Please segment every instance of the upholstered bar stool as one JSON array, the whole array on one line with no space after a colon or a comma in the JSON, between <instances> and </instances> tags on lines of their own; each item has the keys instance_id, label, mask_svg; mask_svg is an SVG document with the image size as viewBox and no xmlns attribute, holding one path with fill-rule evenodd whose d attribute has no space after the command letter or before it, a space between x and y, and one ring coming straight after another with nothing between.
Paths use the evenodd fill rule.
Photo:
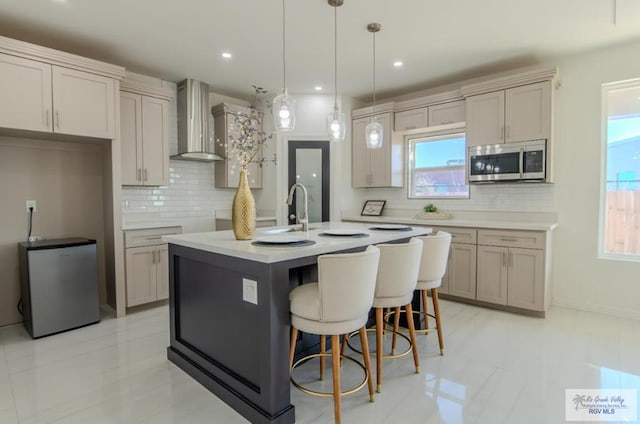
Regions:
<instances>
[{"instance_id":1,"label":"upholstered bar stool","mask_svg":"<svg viewBox=\"0 0 640 424\"><path fill-rule=\"evenodd\" d=\"M373 383L371 375L369 354L363 354L365 377L360 385L349 391L341 393L340 376L340 358L350 360L362 365L353 359L340 354L340 336L352 332L359 332L364 351L368 353L368 347L365 326L373 303L380 252L376 246L369 246L364 252L318 256L318 283L305 283L290 292L291 328L290 356L291 380L294 386L309 394L334 398L335 423L340 423L340 396L355 392L368 383L370 400L374 401ZM329 354L332 358L333 393L317 392L301 386L293 377L293 370L301 363L314 357L323 358ZM322 342L326 336L331 336L331 354L324 353L324 343L321 353L307 356L293 364L296 342L298 331L321 336Z\"/></svg>"},{"instance_id":2,"label":"upholstered bar stool","mask_svg":"<svg viewBox=\"0 0 640 424\"><path fill-rule=\"evenodd\" d=\"M417 330L427 333L435 329L428 327L428 317L435 318L440 350L440 354L444 356L444 348L441 324L440 312L438 298L438 289L441 285L443 277L446 271L451 241L451 234L443 231L438 231L437 233L423 237L419 237L423 242L423 246L422 255L416 288L421 293L422 305L422 312L424 319L425 330ZM428 313L428 300L427 291L430 289L434 313L432 314Z\"/></svg>"},{"instance_id":3,"label":"upholstered bar stool","mask_svg":"<svg viewBox=\"0 0 640 424\"><path fill-rule=\"evenodd\" d=\"M376 355L377 391L380 392L382 387L382 364L383 358L391 358L405 355L412 350L416 372L419 373L419 361L411 302L418 278L423 242L417 238L412 238L409 243L399 244L386 244L378 245L380 256L373 307L375 308L376 322ZM406 312L410 337L410 349L398 355L383 355L383 309L388 308L396 308L396 318L399 318L399 310L403 307Z\"/></svg>"}]
</instances>

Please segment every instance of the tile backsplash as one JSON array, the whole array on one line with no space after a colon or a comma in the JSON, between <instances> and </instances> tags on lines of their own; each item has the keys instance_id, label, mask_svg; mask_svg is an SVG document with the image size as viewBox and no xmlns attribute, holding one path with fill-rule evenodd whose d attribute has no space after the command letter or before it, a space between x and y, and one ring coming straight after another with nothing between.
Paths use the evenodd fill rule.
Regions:
<instances>
[{"instance_id":1,"label":"tile backsplash","mask_svg":"<svg viewBox=\"0 0 640 424\"><path fill-rule=\"evenodd\" d=\"M214 217L215 209L229 209L234 195L234 190L220 190L214 188L214 163L206 163L170 160L170 185L158 187L123 187L122 193L124 221L161 219L191 217Z\"/></svg>"},{"instance_id":2,"label":"tile backsplash","mask_svg":"<svg viewBox=\"0 0 640 424\"><path fill-rule=\"evenodd\" d=\"M471 185L470 199L406 199L406 188L400 189L365 189L365 199L379 199L387 201L386 207L397 209L420 209L425 203L434 203L440 210L459 211L496 211L519 212L556 212L555 185L551 184L514 184L510 185Z\"/></svg>"}]
</instances>

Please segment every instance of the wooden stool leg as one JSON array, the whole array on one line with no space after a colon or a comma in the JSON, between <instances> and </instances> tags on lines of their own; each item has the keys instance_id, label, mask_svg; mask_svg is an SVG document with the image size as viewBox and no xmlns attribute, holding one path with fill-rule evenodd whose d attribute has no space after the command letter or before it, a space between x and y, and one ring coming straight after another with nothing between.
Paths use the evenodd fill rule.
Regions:
<instances>
[{"instance_id":1,"label":"wooden stool leg","mask_svg":"<svg viewBox=\"0 0 640 424\"><path fill-rule=\"evenodd\" d=\"M396 345L397 339L397 333L399 330L400 310L399 306L395 308L394 318L394 322L393 329L392 338L391 355L395 354Z\"/></svg>"},{"instance_id":2,"label":"wooden stool leg","mask_svg":"<svg viewBox=\"0 0 640 424\"><path fill-rule=\"evenodd\" d=\"M325 356L322 355L326 352L326 336L322 335L320 337L320 352L322 356L320 356L320 380L324 380L325 368Z\"/></svg>"},{"instance_id":3,"label":"wooden stool leg","mask_svg":"<svg viewBox=\"0 0 640 424\"><path fill-rule=\"evenodd\" d=\"M376 352L377 388L377 392L380 393L382 385L382 369L383 331L383 308L376 308Z\"/></svg>"},{"instance_id":4,"label":"wooden stool leg","mask_svg":"<svg viewBox=\"0 0 640 424\"><path fill-rule=\"evenodd\" d=\"M374 394L373 377L371 371L371 363L370 359L368 341L365 327L362 327L359 331L360 335L361 345L363 354L363 358L367 374L368 374L368 386L370 398L370 402L375 402Z\"/></svg>"},{"instance_id":5,"label":"wooden stool leg","mask_svg":"<svg viewBox=\"0 0 640 424\"><path fill-rule=\"evenodd\" d=\"M418 353L416 335L415 331L415 327L413 319L413 313L411 303L408 303L405 307L409 330L412 347L413 354L415 367L416 369L416 373L420 373L419 364L419 357Z\"/></svg>"},{"instance_id":6,"label":"wooden stool leg","mask_svg":"<svg viewBox=\"0 0 640 424\"><path fill-rule=\"evenodd\" d=\"M289 362L290 370L291 370L294 358L295 352L296 342L298 331L298 329L292 326L291 329L290 347Z\"/></svg>"},{"instance_id":7,"label":"wooden stool leg","mask_svg":"<svg viewBox=\"0 0 640 424\"><path fill-rule=\"evenodd\" d=\"M435 289L431 289L432 298L434 310L435 319L436 319L437 332L440 350L440 354L444 356L444 351L443 338L441 324L439 305L438 294L436 287Z\"/></svg>"},{"instance_id":8,"label":"wooden stool leg","mask_svg":"<svg viewBox=\"0 0 640 424\"><path fill-rule=\"evenodd\" d=\"M427 291L426 289L424 290L420 290L422 299L423 312L424 322L424 329L427 330L429 329L428 316L428 306ZM425 335L428 335L428 331L425 331Z\"/></svg>"},{"instance_id":9,"label":"wooden stool leg","mask_svg":"<svg viewBox=\"0 0 640 424\"><path fill-rule=\"evenodd\" d=\"M332 368L333 384L334 406L335 423L340 424L341 420L340 407L340 393L341 389L340 378L340 354L339 335L331 335L332 359Z\"/></svg>"}]
</instances>

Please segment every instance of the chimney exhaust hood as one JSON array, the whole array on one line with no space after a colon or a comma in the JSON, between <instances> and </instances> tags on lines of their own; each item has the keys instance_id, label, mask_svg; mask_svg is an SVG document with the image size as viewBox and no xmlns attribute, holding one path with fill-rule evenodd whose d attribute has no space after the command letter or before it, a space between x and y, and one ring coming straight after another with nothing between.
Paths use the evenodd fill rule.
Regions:
<instances>
[{"instance_id":1,"label":"chimney exhaust hood","mask_svg":"<svg viewBox=\"0 0 640 424\"><path fill-rule=\"evenodd\" d=\"M178 154L170 158L175 159L207 162L224 159L214 153L214 141L209 132L209 88L208 84L192 79L186 79L177 84L178 142Z\"/></svg>"}]
</instances>

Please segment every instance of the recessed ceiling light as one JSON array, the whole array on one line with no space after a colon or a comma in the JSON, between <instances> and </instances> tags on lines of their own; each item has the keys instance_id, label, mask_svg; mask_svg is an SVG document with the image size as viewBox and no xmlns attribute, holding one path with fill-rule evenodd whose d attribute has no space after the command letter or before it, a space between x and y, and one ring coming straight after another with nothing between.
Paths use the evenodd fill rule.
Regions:
<instances>
[{"instance_id":1,"label":"recessed ceiling light","mask_svg":"<svg viewBox=\"0 0 640 424\"><path fill-rule=\"evenodd\" d=\"M53 3L62 4L66 4L67 2L67 0L52 0Z\"/></svg>"},{"instance_id":2,"label":"recessed ceiling light","mask_svg":"<svg viewBox=\"0 0 640 424\"><path fill-rule=\"evenodd\" d=\"M398 60L393 63L393 66L399 68L397 67L401 67L403 66L403 62Z\"/></svg>"},{"instance_id":3,"label":"recessed ceiling light","mask_svg":"<svg viewBox=\"0 0 640 424\"><path fill-rule=\"evenodd\" d=\"M228 59L232 58L232 54L229 52L223 52L221 55L223 58Z\"/></svg>"},{"instance_id":4,"label":"recessed ceiling light","mask_svg":"<svg viewBox=\"0 0 640 424\"><path fill-rule=\"evenodd\" d=\"M313 88L317 91L321 91L323 89L322 86L320 86L318 85Z\"/></svg>"}]
</instances>

